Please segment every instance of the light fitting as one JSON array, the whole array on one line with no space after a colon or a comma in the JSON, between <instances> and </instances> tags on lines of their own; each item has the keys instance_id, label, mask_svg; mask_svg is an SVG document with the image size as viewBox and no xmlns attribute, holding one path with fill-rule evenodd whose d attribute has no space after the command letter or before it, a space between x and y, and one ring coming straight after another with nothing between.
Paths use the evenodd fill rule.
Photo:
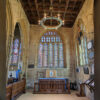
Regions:
<instances>
[{"instance_id":1,"label":"light fitting","mask_svg":"<svg viewBox=\"0 0 100 100\"><path fill-rule=\"evenodd\" d=\"M58 17L44 17L44 19L43 17L41 21L40 19L40 24L43 28L48 29L56 29L56 30L61 27L64 23L64 21ZM51 26L43 24L48 20L52 21L50 20L56 20L59 24L55 26L49 25Z\"/></svg>"}]
</instances>

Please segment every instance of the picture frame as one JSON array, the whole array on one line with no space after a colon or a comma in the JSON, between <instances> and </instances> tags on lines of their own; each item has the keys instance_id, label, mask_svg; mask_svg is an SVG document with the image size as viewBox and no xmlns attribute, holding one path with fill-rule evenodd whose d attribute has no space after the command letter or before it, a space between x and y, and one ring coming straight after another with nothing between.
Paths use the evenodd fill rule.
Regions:
<instances>
[{"instance_id":1,"label":"picture frame","mask_svg":"<svg viewBox=\"0 0 100 100\"><path fill-rule=\"evenodd\" d=\"M86 65L84 68L83 66L83 70L84 74L89 74L89 69Z\"/></svg>"}]
</instances>

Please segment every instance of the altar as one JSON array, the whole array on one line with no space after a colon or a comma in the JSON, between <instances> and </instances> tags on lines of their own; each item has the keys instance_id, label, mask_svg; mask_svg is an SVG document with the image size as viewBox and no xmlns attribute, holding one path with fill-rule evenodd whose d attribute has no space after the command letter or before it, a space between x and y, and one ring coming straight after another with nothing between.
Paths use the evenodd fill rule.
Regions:
<instances>
[{"instance_id":1,"label":"altar","mask_svg":"<svg viewBox=\"0 0 100 100\"><path fill-rule=\"evenodd\" d=\"M70 93L70 89L69 80L64 78L42 78L38 79L38 84L37 82L38 88L38 93Z\"/></svg>"}]
</instances>

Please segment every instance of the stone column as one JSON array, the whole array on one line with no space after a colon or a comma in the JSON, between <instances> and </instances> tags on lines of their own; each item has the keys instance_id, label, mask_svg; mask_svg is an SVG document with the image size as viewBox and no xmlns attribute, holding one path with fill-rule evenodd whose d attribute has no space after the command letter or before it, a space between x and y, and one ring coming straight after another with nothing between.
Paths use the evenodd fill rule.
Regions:
<instances>
[{"instance_id":1,"label":"stone column","mask_svg":"<svg viewBox=\"0 0 100 100\"><path fill-rule=\"evenodd\" d=\"M95 41L95 44L94 42L95 48L95 52L94 50L95 54L95 59L94 57L95 61L95 65L94 63L95 67L95 91L94 95L95 93L94 100L100 100L100 0L93 0L95 1L95 5L94 12L95 10L94 15L94 27L95 39L94 37Z\"/></svg>"},{"instance_id":2,"label":"stone column","mask_svg":"<svg viewBox=\"0 0 100 100\"><path fill-rule=\"evenodd\" d=\"M6 0L0 0L0 100L6 100Z\"/></svg>"}]
</instances>

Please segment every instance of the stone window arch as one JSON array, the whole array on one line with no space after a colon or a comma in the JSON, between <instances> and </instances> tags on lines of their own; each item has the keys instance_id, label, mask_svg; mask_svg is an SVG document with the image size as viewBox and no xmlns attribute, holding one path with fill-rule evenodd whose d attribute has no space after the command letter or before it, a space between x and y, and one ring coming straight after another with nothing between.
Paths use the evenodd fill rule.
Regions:
<instances>
[{"instance_id":1,"label":"stone window arch","mask_svg":"<svg viewBox=\"0 0 100 100\"><path fill-rule=\"evenodd\" d=\"M58 32L51 31L46 33L41 37L38 50L38 67L42 68L40 67L49 68L63 68L64 66L64 61L63 46L63 42L61 38L57 33Z\"/></svg>"},{"instance_id":2,"label":"stone window arch","mask_svg":"<svg viewBox=\"0 0 100 100\"><path fill-rule=\"evenodd\" d=\"M22 52L22 48L21 41L21 36L19 24L17 23L15 27L14 33L14 37L12 43L11 51L10 62L10 68L14 69L15 70L19 69L18 68L19 63L22 59L22 54L21 56Z\"/></svg>"},{"instance_id":3,"label":"stone window arch","mask_svg":"<svg viewBox=\"0 0 100 100\"><path fill-rule=\"evenodd\" d=\"M81 66L89 64L88 63L88 58L87 45L87 36L86 38L85 33L86 31L85 26L82 20L83 19L79 19L77 26L78 28L78 34L77 39L78 41L76 43L76 55L77 61L76 59L77 66Z\"/></svg>"}]
</instances>

